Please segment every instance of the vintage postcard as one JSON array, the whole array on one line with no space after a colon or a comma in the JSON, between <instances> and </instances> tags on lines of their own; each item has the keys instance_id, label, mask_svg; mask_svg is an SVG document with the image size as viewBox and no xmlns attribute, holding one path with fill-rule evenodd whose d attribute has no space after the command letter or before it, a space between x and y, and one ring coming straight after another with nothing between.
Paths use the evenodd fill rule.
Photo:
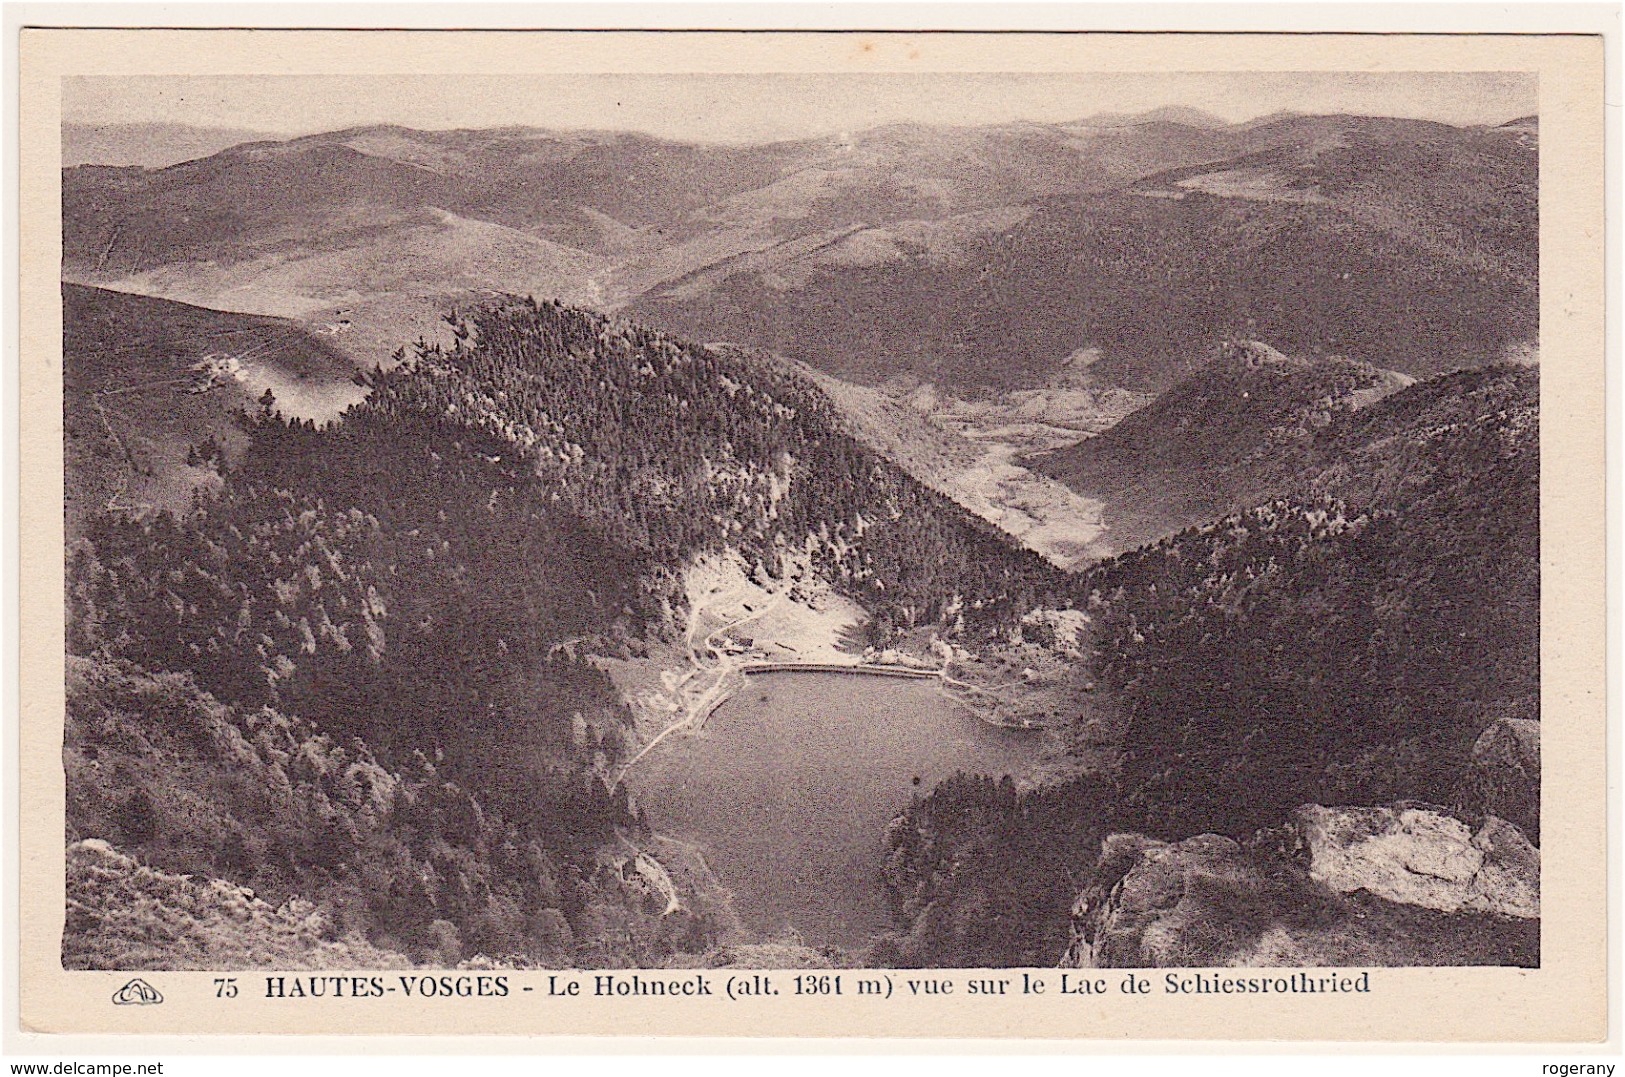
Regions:
<instances>
[{"instance_id":1,"label":"vintage postcard","mask_svg":"<svg viewBox=\"0 0 1625 1077\"><path fill-rule=\"evenodd\" d=\"M1596 1041L1608 1035L1603 460L1603 39L1583 34L815 33L89 29L21 27L22 632L20 1022L27 1032L908 1037L1361 1042Z\"/></svg>"}]
</instances>

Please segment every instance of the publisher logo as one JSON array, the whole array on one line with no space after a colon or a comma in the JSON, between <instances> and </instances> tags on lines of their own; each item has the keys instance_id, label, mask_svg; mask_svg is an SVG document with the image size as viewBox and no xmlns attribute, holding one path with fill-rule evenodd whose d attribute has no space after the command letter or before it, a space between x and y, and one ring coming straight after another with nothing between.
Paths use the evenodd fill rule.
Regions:
<instances>
[{"instance_id":1,"label":"publisher logo","mask_svg":"<svg viewBox=\"0 0 1625 1077\"><path fill-rule=\"evenodd\" d=\"M159 1004L164 1001L162 994L139 977L131 980L113 994L112 1001L118 1005L150 1005Z\"/></svg>"}]
</instances>

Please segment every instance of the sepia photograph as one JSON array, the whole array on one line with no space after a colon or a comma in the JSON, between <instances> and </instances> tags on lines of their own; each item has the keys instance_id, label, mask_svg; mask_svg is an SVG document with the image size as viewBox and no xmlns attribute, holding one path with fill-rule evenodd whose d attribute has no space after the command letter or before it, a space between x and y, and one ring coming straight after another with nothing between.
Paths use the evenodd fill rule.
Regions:
<instances>
[{"instance_id":1,"label":"sepia photograph","mask_svg":"<svg viewBox=\"0 0 1625 1077\"><path fill-rule=\"evenodd\" d=\"M114 973L112 1006L160 1011L174 972L227 973L259 1002L389 990L506 995L533 972L577 970L589 996L798 995L1015 993L1039 969L1066 995L1151 969L1156 993L1310 997L1369 993L1384 969L1542 969L1543 662L1542 301L1543 77L1526 65L1198 67L839 71L324 71L66 74L59 79L61 585L59 970ZM1557 359L1600 386L1602 356ZM906 980L911 970L983 970L967 978Z\"/></svg>"},{"instance_id":2,"label":"sepia photograph","mask_svg":"<svg viewBox=\"0 0 1625 1077\"><path fill-rule=\"evenodd\" d=\"M63 140L64 415L69 541L68 966L217 968L518 962L546 967L1536 964L1539 958L1538 114L1532 77L1327 74L1274 76L542 78L496 88L481 80L80 78L66 86ZM290 95L322 109L320 129L254 130Z\"/></svg>"}]
</instances>

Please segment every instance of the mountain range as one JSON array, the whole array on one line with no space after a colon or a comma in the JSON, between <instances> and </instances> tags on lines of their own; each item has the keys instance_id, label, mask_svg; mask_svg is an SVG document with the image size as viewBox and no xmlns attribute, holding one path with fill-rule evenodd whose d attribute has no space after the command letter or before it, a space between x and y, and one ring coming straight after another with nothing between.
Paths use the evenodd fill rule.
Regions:
<instances>
[{"instance_id":1,"label":"mountain range","mask_svg":"<svg viewBox=\"0 0 1625 1077\"><path fill-rule=\"evenodd\" d=\"M63 170L68 649L69 924L63 958L74 967L218 962L235 908L285 965L484 962L585 968L719 963L731 934L727 897L691 849L656 832L620 779L642 748L689 725L725 691L725 646L701 607L728 573L759 636L774 614L836 601L856 611L847 645L937 670L962 701L1041 699L1050 753L1031 784L965 775L925 791L883 837L879 875L897 926L862 953L794 951L806 963L1049 965L1077 945L1072 903L1113 878L1101 842L1132 829L1137 853L1209 834L1253 842L1302 804L1428 804L1539 836L1539 791L1482 781L1471 760L1498 723L1526 732L1539 718L1538 128L1531 118L1491 129L1372 117L1278 115L1240 124L1175 108L1144 115L950 129L913 125L763 145L686 144L622 132L365 128L245 143L164 167L85 165ZM683 720L648 703L708 671L720 677ZM1527 963L1539 937L1520 929L1510 960Z\"/></svg>"},{"instance_id":2,"label":"mountain range","mask_svg":"<svg viewBox=\"0 0 1625 1077\"><path fill-rule=\"evenodd\" d=\"M967 129L902 124L841 136L742 146L674 142L637 134L510 129L431 132L376 126L239 146L165 168L72 167L64 171L64 273L67 279L240 312L350 322L346 347L371 363L431 326L446 302L496 291L531 293L629 313L699 340L728 340L778 351L830 373L874 384L898 376L976 390L1035 385L1083 351L1103 384L1163 388L1225 335L1265 339L1292 355L1338 354L1416 376L1497 358L1534 339L1537 151L1532 121L1491 129L1372 117L1283 115L1234 126L1179 110L1062 124L1012 123Z\"/></svg>"}]
</instances>

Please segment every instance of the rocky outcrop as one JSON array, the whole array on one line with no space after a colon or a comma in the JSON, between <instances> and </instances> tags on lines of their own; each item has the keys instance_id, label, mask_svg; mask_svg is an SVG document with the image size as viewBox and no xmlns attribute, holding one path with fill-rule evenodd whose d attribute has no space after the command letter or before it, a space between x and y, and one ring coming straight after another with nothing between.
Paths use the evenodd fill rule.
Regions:
<instances>
[{"instance_id":1,"label":"rocky outcrop","mask_svg":"<svg viewBox=\"0 0 1625 1077\"><path fill-rule=\"evenodd\" d=\"M1302 807L1281 827L1257 833L1246 845L1212 833L1169 843L1133 833L1105 838L1094 881L1074 904L1071 942L1062 964L1068 967L1538 965L1539 855L1517 827L1493 815L1471 822L1432 806L1403 803L1384 807Z\"/></svg>"},{"instance_id":2,"label":"rocky outcrop","mask_svg":"<svg viewBox=\"0 0 1625 1077\"><path fill-rule=\"evenodd\" d=\"M1528 919L1539 918L1539 854L1516 827L1494 816L1487 817L1475 831L1455 816L1417 807L1333 808L1306 806L1294 813L1291 825L1306 848L1309 878L1341 894L1363 891L1386 900L1450 913L1469 912Z\"/></svg>"},{"instance_id":3,"label":"rocky outcrop","mask_svg":"<svg viewBox=\"0 0 1625 1077\"><path fill-rule=\"evenodd\" d=\"M1540 770L1540 721L1502 717L1491 723L1476 740L1471 757L1474 765L1488 767L1516 767L1532 775L1538 781Z\"/></svg>"},{"instance_id":4,"label":"rocky outcrop","mask_svg":"<svg viewBox=\"0 0 1625 1077\"><path fill-rule=\"evenodd\" d=\"M1253 935L1286 914L1293 903L1291 894L1279 892L1237 842L1211 833L1171 844L1135 834L1115 834L1104 839L1095 886L1081 896L1073 908L1074 936L1064 965L1080 967L1202 966L1237 963L1230 938Z\"/></svg>"},{"instance_id":5,"label":"rocky outcrop","mask_svg":"<svg viewBox=\"0 0 1625 1077\"><path fill-rule=\"evenodd\" d=\"M1535 841L1539 841L1539 815L1541 775L1540 722L1536 720L1502 717L1489 724L1478 737L1471 752L1469 772L1467 776L1468 795L1475 807L1513 822Z\"/></svg>"},{"instance_id":6,"label":"rocky outcrop","mask_svg":"<svg viewBox=\"0 0 1625 1077\"><path fill-rule=\"evenodd\" d=\"M62 963L67 969L280 969L411 968L414 962L400 954L380 949L358 936L341 934L326 914L297 897L275 907L254 895L253 891L224 880L174 874L150 868L97 838L70 843L66 852L67 916Z\"/></svg>"}]
</instances>

